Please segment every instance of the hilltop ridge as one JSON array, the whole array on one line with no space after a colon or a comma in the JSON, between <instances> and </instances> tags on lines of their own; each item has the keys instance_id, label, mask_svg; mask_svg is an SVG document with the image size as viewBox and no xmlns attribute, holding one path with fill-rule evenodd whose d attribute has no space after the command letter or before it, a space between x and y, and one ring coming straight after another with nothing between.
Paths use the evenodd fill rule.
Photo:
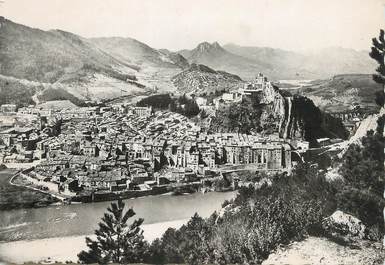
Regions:
<instances>
[{"instance_id":1,"label":"hilltop ridge","mask_svg":"<svg viewBox=\"0 0 385 265\"><path fill-rule=\"evenodd\" d=\"M204 65L192 63L190 67L182 72L172 77L172 81L179 92L191 92L199 94L205 93L206 94L212 93L216 91L231 90L235 89L242 85L243 83L242 79L238 76L222 71L216 71Z\"/></svg>"}]
</instances>

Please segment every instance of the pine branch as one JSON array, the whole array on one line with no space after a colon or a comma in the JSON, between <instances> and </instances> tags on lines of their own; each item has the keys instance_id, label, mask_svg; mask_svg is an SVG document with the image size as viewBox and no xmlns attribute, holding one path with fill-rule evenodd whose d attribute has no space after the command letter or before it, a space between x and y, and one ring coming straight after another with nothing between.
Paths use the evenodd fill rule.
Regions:
<instances>
[{"instance_id":1,"label":"pine branch","mask_svg":"<svg viewBox=\"0 0 385 265\"><path fill-rule=\"evenodd\" d=\"M370 57L376 61L377 61L378 64L384 64L384 55L382 54L381 53L377 48L373 47L371 47L371 52L369 53Z\"/></svg>"},{"instance_id":2,"label":"pine branch","mask_svg":"<svg viewBox=\"0 0 385 265\"><path fill-rule=\"evenodd\" d=\"M384 64L380 64L376 69L376 72L381 75L385 77L385 66Z\"/></svg>"},{"instance_id":3,"label":"pine branch","mask_svg":"<svg viewBox=\"0 0 385 265\"><path fill-rule=\"evenodd\" d=\"M372 39L373 46L382 52L384 52L385 46L383 42L380 42L375 38Z\"/></svg>"},{"instance_id":4,"label":"pine branch","mask_svg":"<svg viewBox=\"0 0 385 265\"><path fill-rule=\"evenodd\" d=\"M372 76L374 81L379 84L385 84L385 77L382 76L377 74L373 74Z\"/></svg>"},{"instance_id":5,"label":"pine branch","mask_svg":"<svg viewBox=\"0 0 385 265\"><path fill-rule=\"evenodd\" d=\"M380 29L380 32L379 39L381 43L385 43L384 34L384 30L382 29Z\"/></svg>"}]
</instances>

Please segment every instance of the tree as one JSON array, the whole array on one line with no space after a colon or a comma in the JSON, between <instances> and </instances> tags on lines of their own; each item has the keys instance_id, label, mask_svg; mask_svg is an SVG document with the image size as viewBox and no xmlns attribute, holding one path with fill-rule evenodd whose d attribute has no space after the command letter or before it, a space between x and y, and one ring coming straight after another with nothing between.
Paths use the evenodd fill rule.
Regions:
<instances>
[{"instance_id":1,"label":"tree","mask_svg":"<svg viewBox=\"0 0 385 265\"><path fill-rule=\"evenodd\" d=\"M111 203L111 206L107 208L108 212L104 214L102 220L99 224L99 228L95 230L96 240L93 240L87 237L86 242L89 249L88 251L83 251L78 254L79 261L83 263L94 263L105 264L110 262L117 263L123 263L142 262L146 254L147 244L144 240L143 236L143 232L140 227L143 222L142 218L136 220L130 225L127 224L128 219L134 216L135 212L131 208L124 212L125 203L120 199L115 203Z\"/></svg>"},{"instance_id":2,"label":"tree","mask_svg":"<svg viewBox=\"0 0 385 265\"><path fill-rule=\"evenodd\" d=\"M195 213L188 222L187 225L183 226L180 230L184 242L182 250L184 261L189 264L194 265L209 263L206 261L209 259L211 251L212 250L208 244L210 238L212 233L212 228L207 224L205 220L196 213Z\"/></svg>"},{"instance_id":3,"label":"tree","mask_svg":"<svg viewBox=\"0 0 385 265\"><path fill-rule=\"evenodd\" d=\"M385 86L385 65L384 61L385 47L384 30L380 29L380 34L378 38L373 38L372 41L373 46L371 48L371 52L369 53L370 57L374 59L378 64L379 65L376 69L377 73L373 75L373 79L375 82L383 85L382 98L381 95L377 95L377 98L376 103L384 105L384 99L383 101L384 95L383 97Z\"/></svg>"},{"instance_id":4,"label":"tree","mask_svg":"<svg viewBox=\"0 0 385 265\"><path fill-rule=\"evenodd\" d=\"M340 169L340 172L345 181L339 192L337 192L336 196L338 208L343 211L352 214L361 220L369 229L371 239L377 240L381 238L384 232L384 221L382 211L385 202L383 198L383 188L385 184L384 169L384 144L383 129L385 117L383 116L378 119L378 126L375 134L371 129L361 140L361 145L355 144L350 145L344 156Z\"/></svg>"}]
</instances>

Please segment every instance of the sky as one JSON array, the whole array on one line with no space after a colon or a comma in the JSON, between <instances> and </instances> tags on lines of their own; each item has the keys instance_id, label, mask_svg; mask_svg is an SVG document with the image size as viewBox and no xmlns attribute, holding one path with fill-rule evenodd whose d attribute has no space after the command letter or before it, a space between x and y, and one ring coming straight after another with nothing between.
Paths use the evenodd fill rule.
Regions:
<instances>
[{"instance_id":1,"label":"sky","mask_svg":"<svg viewBox=\"0 0 385 265\"><path fill-rule=\"evenodd\" d=\"M221 44L232 43L244 46L263 46L296 51L315 50L332 46L336 46L361 50L366 50L370 49L371 38L377 36L380 28L384 28L385 18L385 0L0 0L0 15L17 23L44 30L55 29L61 29L86 37L102 37L117 36L134 38L156 48L166 48L172 50L191 49L201 42L205 41L212 42L217 41Z\"/></svg>"}]
</instances>

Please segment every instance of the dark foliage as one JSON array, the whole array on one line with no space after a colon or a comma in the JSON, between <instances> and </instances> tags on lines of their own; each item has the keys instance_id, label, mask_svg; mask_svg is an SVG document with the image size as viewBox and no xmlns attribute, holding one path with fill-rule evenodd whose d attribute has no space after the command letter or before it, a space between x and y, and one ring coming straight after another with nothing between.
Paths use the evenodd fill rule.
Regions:
<instances>
[{"instance_id":1,"label":"dark foliage","mask_svg":"<svg viewBox=\"0 0 385 265\"><path fill-rule=\"evenodd\" d=\"M109 213L105 213L101 223L99 223L99 229L95 230L96 240L93 240L87 237L86 242L89 249L88 251L83 251L78 254L79 261L83 263L94 263L105 264L110 262L117 263L125 263L142 262L147 255L148 245L144 240L140 226L143 222L143 219L138 219L129 225L127 223L128 219L134 216L135 212L131 208L124 212L125 205L121 199L116 203L111 203L111 206L107 209Z\"/></svg>"},{"instance_id":2,"label":"dark foliage","mask_svg":"<svg viewBox=\"0 0 385 265\"><path fill-rule=\"evenodd\" d=\"M36 88L30 88L26 87L20 83L19 82L11 81L0 79L0 105L5 104L16 104L18 108L19 107L22 107L35 104L32 98L36 91Z\"/></svg>"},{"instance_id":3,"label":"dark foliage","mask_svg":"<svg viewBox=\"0 0 385 265\"><path fill-rule=\"evenodd\" d=\"M157 94L159 95L154 95L144 98L137 102L137 106L143 107L147 106L148 107L150 106L154 108L155 109L161 109L163 110L169 108L169 106L173 101L169 94Z\"/></svg>"},{"instance_id":4,"label":"dark foliage","mask_svg":"<svg viewBox=\"0 0 385 265\"><path fill-rule=\"evenodd\" d=\"M345 181L341 190L337 195L338 208L352 214L363 221L369 228L373 239L380 239L384 232L384 221L382 211L384 207L383 190L385 185L384 166L384 139L383 135L385 116L378 118L378 124L376 132L368 131L366 136L361 141L362 145L352 144L344 155L340 173L344 177Z\"/></svg>"},{"instance_id":5,"label":"dark foliage","mask_svg":"<svg viewBox=\"0 0 385 265\"><path fill-rule=\"evenodd\" d=\"M378 39L373 37L372 42L371 52L369 53L370 57L374 59L378 64L378 69L377 67L376 71L378 73L373 75L373 80L378 83L384 85L385 83L385 68L384 59L385 45L384 34L384 30L381 29L380 32Z\"/></svg>"},{"instance_id":6,"label":"dark foliage","mask_svg":"<svg viewBox=\"0 0 385 265\"><path fill-rule=\"evenodd\" d=\"M293 114L294 118L298 121L297 125L303 126L304 135L304 139L308 141L313 145L314 145L317 138L327 137L332 138L340 138L345 139L348 137L348 133L342 123L340 119L334 117L329 114L322 112L319 108L314 105L313 101L305 97L301 96L293 96Z\"/></svg>"},{"instance_id":7,"label":"dark foliage","mask_svg":"<svg viewBox=\"0 0 385 265\"><path fill-rule=\"evenodd\" d=\"M168 109L173 112L179 113L187 117L193 117L199 114L200 110L194 98L188 98L185 94L177 98L173 98L168 94L161 94L157 95L153 95L145 98L141 100L137 103L137 106L151 106L155 109L163 110Z\"/></svg>"},{"instance_id":8,"label":"dark foliage","mask_svg":"<svg viewBox=\"0 0 385 265\"><path fill-rule=\"evenodd\" d=\"M384 105L385 101L385 95L383 90L380 90L376 92L375 95L375 101L377 105L382 106Z\"/></svg>"},{"instance_id":9,"label":"dark foliage","mask_svg":"<svg viewBox=\"0 0 385 265\"><path fill-rule=\"evenodd\" d=\"M237 263L258 264L268 257L271 251L275 249L281 244L285 244L294 239L301 239L306 233L319 234L321 230L321 220L336 207L327 202L334 192L332 187L316 169L306 165L299 167L293 177L288 177L277 175L272 186L265 186L257 190L253 187L241 188L238 195L234 201L225 203L233 210L220 217L215 213L209 218L205 220L195 214L191 219L188 224L177 230L169 229L160 240L155 241L151 246L152 257L157 257L159 263L181 263L185 262L189 264L233 264Z\"/></svg>"},{"instance_id":10,"label":"dark foliage","mask_svg":"<svg viewBox=\"0 0 385 265\"><path fill-rule=\"evenodd\" d=\"M196 102L194 98L188 98L184 93L184 95L178 98L176 102L175 111L176 112L181 114L187 117L193 117L199 114L200 109Z\"/></svg>"}]
</instances>

